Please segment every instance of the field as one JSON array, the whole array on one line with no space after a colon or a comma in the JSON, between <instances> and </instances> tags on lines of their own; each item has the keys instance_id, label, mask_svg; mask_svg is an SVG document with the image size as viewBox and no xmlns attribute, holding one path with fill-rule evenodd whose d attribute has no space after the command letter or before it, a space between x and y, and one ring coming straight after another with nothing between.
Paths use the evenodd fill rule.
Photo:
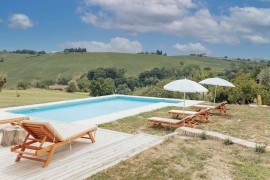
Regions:
<instances>
[{"instance_id":1,"label":"field","mask_svg":"<svg viewBox=\"0 0 270 180\"><path fill-rule=\"evenodd\" d=\"M254 150L242 147L238 145L224 145L223 142L212 140L202 140L199 138L192 138L188 140L184 140L179 136L167 140L162 144L150 149L111 168L97 174L89 179L183 179L268 179L270 176L269 166L270 168L269 152L262 154L255 153ZM269 145L270 139L270 128L269 124L270 108L256 108L245 105L230 105L231 112L223 116L215 113L210 122L201 124L196 128L216 131L225 134L255 142ZM160 126L153 128L149 128L149 124L146 120L150 116L170 117L167 112L171 107L149 112L126 118L113 122L101 125L100 127L120 131L131 133L143 132L158 135L165 135L174 131L176 128Z\"/></svg>"},{"instance_id":2,"label":"field","mask_svg":"<svg viewBox=\"0 0 270 180\"><path fill-rule=\"evenodd\" d=\"M0 57L3 57L5 61L0 63L0 72L3 72L7 74L9 78L6 86L9 88L13 88L18 80L30 80L56 79L59 77L64 76L77 77L84 73L86 73L91 69L102 67L111 67L127 69L127 76L137 76L140 72L157 67L181 67L180 62L184 62L184 65L189 64L193 64L200 65L202 68L209 67L218 71L221 71L229 67L230 62L223 60L214 58L204 57L178 56L163 56L155 55L135 54L113 53L72 53L66 54L62 53L48 54L39 56L18 54L8 54L2 53Z\"/></svg>"},{"instance_id":3,"label":"field","mask_svg":"<svg viewBox=\"0 0 270 180\"><path fill-rule=\"evenodd\" d=\"M0 108L16 106L27 105L39 103L51 102L58 101L76 99L89 97L89 93L68 93L60 91L45 90L37 89L30 89L28 90L18 90L20 91L12 90L3 90L0 94ZM19 94L19 96L16 95Z\"/></svg>"}]
</instances>

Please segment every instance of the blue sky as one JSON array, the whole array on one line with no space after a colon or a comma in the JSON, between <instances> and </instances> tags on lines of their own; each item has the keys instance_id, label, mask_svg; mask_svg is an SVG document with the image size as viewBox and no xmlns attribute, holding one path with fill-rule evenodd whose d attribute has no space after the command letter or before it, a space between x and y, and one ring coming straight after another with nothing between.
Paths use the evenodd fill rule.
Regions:
<instances>
[{"instance_id":1,"label":"blue sky","mask_svg":"<svg viewBox=\"0 0 270 180\"><path fill-rule=\"evenodd\" d=\"M181 55L193 53L206 53L211 56L223 57L223 56L247 58L261 58L270 59L270 0L259 0L255 1L249 0L226 0L222 1L214 0L112 0L25 0L9 0L0 2L0 50L4 49L8 50L25 49L44 50L48 52L57 51L61 51L65 48L85 47L90 52L126 52L135 53L143 51L154 51L158 49L168 53L168 55Z\"/></svg>"}]
</instances>

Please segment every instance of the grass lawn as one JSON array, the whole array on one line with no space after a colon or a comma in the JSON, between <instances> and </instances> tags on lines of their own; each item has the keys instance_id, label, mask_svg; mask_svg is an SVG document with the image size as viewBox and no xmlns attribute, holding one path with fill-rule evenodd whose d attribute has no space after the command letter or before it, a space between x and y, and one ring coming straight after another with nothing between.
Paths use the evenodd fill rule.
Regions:
<instances>
[{"instance_id":1,"label":"grass lawn","mask_svg":"<svg viewBox=\"0 0 270 180\"><path fill-rule=\"evenodd\" d=\"M185 141L177 137L167 140L163 143L120 163L113 167L103 171L89 178L90 180L111 179L147 179L151 180L162 179L268 179L270 176L270 170L269 172L270 164L269 153L259 154L255 153L250 149L235 145L225 145L221 142L212 140L203 140L196 138Z\"/></svg>"},{"instance_id":2,"label":"grass lawn","mask_svg":"<svg viewBox=\"0 0 270 180\"><path fill-rule=\"evenodd\" d=\"M16 91L14 90L3 90L0 94L0 108L16 106L27 105L39 103L51 102L58 101L76 99L81 98L85 98L89 97L89 93L68 93L61 91L46 90L34 89L31 89L27 90L20 90L18 91L19 97L16 96Z\"/></svg>"},{"instance_id":3,"label":"grass lawn","mask_svg":"<svg viewBox=\"0 0 270 180\"><path fill-rule=\"evenodd\" d=\"M237 145L224 145L221 141L207 140L202 140L198 138L194 138L184 141L178 137L167 140L162 144L148 150L113 167L103 171L91 177L91 179L183 179L269 179L270 175L270 152L261 154L255 153L254 150ZM245 105L228 105L231 110L228 114L222 116L215 113L210 122L201 124L197 128L215 131L236 137L260 143L269 144L270 136L270 129L269 120L270 114L270 108L256 108ZM113 122L101 125L104 128L131 133L136 133L141 131L152 134L159 135L165 135L175 130L175 128L164 127L150 128L146 118L153 116L170 117L167 112L174 108L170 107L154 111L140 114L139 115L126 118Z\"/></svg>"},{"instance_id":4,"label":"grass lawn","mask_svg":"<svg viewBox=\"0 0 270 180\"><path fill-rule=\"evenodd\" d=\"M210 122L206 123L202 123L196 128L215 131L236 137L260 143L270 143L270 108L256 108L245 105L229 105L230 110L227 115L222 116L218 114L214 113L212 118ZM164 127L162 126L154 128L149 128L149 123L145 120L149 117L155 116L160 117L166 117L171 118L167 112L171 109L176 109L178 108L169 107L149 112L140 114L135 116L129 117L113 122L100 125L100 127L130 133L137 133L141 131L152 134L157 135L164 135L170 133L176 129L172 127Z\"/></svg>"}]
</instances>

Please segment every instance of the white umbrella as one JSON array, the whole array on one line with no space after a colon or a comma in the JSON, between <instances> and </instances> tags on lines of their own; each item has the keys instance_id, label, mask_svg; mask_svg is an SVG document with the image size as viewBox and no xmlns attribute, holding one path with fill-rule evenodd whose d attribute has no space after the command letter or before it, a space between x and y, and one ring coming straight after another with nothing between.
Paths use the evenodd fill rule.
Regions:
<instances>
[{"instance_id":1,"label":"white umbrella","mask_svg":"<svg viewBox=\"0 0 270 180\"><path fill-rule=\"evenodd\" d=\"M217 86L233 87L235 87L234 85L226 80L222 79L217 77L218 78L209 78L201 81L198 83L210 85L214 85L215 86L215 90L214 105L215 105L216 94Z\"/></svg>"},{"instance_id":2,"label":"white umbrella","mask_svg":"<svg viewBox=\"0 0 270 180\"><path fill-rule=\"evenodd\" d=\"M207 89L198 83L197 82L186 79L181 79L183 80L177 80L169 83L164 86L165 91L166 90L179 92L183 92L184 94L184 103L183 110L184 112L185 104L185 93L188 92L192 93L201 92L208 92L208 89Z\"/></svg>"}]
</instances>

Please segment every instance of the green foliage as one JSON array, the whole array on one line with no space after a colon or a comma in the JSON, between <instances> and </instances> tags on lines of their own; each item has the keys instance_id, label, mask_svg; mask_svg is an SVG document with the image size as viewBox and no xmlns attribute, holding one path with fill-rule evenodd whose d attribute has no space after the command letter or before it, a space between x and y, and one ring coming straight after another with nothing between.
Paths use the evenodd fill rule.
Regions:
<instances>
[{"instance_id":1,"label":"green foliage","mask_svg":"<svg viewBox=\"0 0 270 180\"><path fill-rule=\"evenodd\" d=\"M232 145L233 143L233 142L230 138L226 138L225 140L224 138L224 144L227 145Z\"/></svg>"},{"instance_id":2,"label":"green foliage","mask_svg":"<svg viewBox=\"0 0 270 180\"><path fill-rule=\"evenodd\" d=\"M78 88L79 88L81 92L89 92L90 90L91 81L90 81L85 77L78 79L77 82Z\"/></svg>"},{"instance_id":3,"label":"green foliage","mask_svg":"<svg viewBox=\"0 0 270 180\"><path fill-rule=\"evenodd\" d=\"M255 152L260 153L265 153L267 145L257 145L256 143Z\"/></svg>"},{"instance_id":4,"label":"green foliage","mask_svg":"<svg viewBox=\"0 0 270 180\"><path fill-rule=\"evenodd\" d=\"M270 67L267 67L263 68L257 76L257 80L258 79L260 84L266 87L267 90L270 91Z\"/></svg>"},{"instance_id":5,"label":"green foliage","mask_svg":"<svg viewBox=\"0 0 270 180\"><path fill-rule=\"evenodd\" d=\"M57 84L62 85L68 85L68 83L73 79L70 77L59 77L57 80Z\"/></svg>"},{"instance_id":6,"label":"green foliage","mask_svg":"<svg viewBox=\"0 0 270 180\"><path fill-rule=\"evenodd\" d=\"M98 69L94 69L89 71L87 76L89 80L97 80L99 78L110 78L112 79L123 78L125 73L126 73L126 70L124 69L108 68L96 68Z\"/></svg>"},{"instance_id":7,"label":"green foliage","mask_svg":"<svg viewBox=\"0 0 270 180\"><path fill-rule=\"evenodd\" d=\"M207 133L204 131L198 136L203 140L209 139L208 138Z\"/></svg>"},{"instance_id":8,"label":"green foliage","mask_svg":"<svg viewBox=\"0 0 270 180\"><path fill-rule=\"evenodd\" d=\"M78 85L77 87L77 82L74 80L72 80L68 82L68 87L67 85L66 91L69 92L73 93L79 90Z\"/></svg>"},{"instance_id":9,"label":"green foliage","mask_svg":"<svg viewBox=\"0 0 270 180\"><path fill-rule=\"evenodd\" d=\"M6 79L7 77L5 74L1 73L0 74L0 92L1 92L3 87L7 81Z\"/></svg>"},{"instance_id":10,"label":"green foliage","mask_svg":"<svg viewBox=\"0 0 270 180\"><path fill-rule=\"evenodd\" d=\"M116 89L116 93L118 94L122 94L127 95L131 94L131 90L128 86L127 84L121 84L123 85L119 85Z\"/></svg>"},{"instance_id":11,"label":"green foliage","mask_svg":"<svg viewBox=\"0 0 270 180\"><path fill-rule=\"evenodd\" d=\"M228 97L229 101L233 102L242 103L244 104L253 102L253 99L264 90L263 89L260 85L259 86L253 78L251 78L250 74L240 73L233 81L234 86L235 84L235 88L231 88L227 90L228 94Z\"/></svg>"},{"instance_id":12,"label":"green foliage","mask_svg":"<svg viewBox=\"0 0 270 180\"><path fill-rule=\"evenodd\" d=\"M100 96L113 94L115 89L115 85L113 80L112 79L108 79L100 78L96 80L92 80L91 82L90 91L90 95L93 96Z\"/></svg>"},{"instance_id":13,"label":"green foliage","mask_svg":"<svg viewBox=\"0 0 270 180\"><path fill-rule=\"evenodd\" d=\"M19 81L17 85L17 88L21 90L25 90L31 88L32 85L31 84L29 81Z\"/></svg>"},{"instance_id":14,"label":"green foliage","mask_svg":"<svg viewBox=\"0 0 270 180\"><path fill-rule=\"evenodd\" d=\"M56 84L56 80L54 79L46 79L42 81L41 84L47 85L47 86Z\"/></svg>"}]
</instances>

